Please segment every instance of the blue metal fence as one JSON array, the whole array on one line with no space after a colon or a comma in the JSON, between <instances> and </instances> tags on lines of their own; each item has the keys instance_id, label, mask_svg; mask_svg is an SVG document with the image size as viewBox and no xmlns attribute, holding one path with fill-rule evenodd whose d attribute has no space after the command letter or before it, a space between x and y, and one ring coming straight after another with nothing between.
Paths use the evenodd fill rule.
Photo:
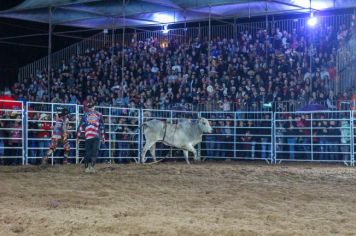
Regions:
<instances>
[{"instance_id":1,"label":"blue metal fence","mask_svg":"<svg viewBox=\"0 0 356 236\"><path fill-rule=\"evenodd\" d=\"M142 123L148 120L155 119L164 120L171 123L178 123L182 118L195 119L202 117L207 118L214 130L212 134L204 134L202 143L196 148L202 160L220 159L241 160L260 160L269 163L279 163L283 161L322 162L343 163L350 166L354 166L355 134L356 113L352 111L281 112L273 112L269 111L261 112L229 112L185 111L123 108L109 107L95 107L104 115L107 143L102 143L99 160L120 163L129 161L144 162L152 157L149 155L141 160L141 151L145 141L142 128ZM52 131L51 126L55 123L56 107L66 107L70 112L69 142L71 147L70 158L72 163L79 163L84 154L83 142L75 143L75 137L77 128L83 112L83 107L73 104L35 103L29 102L19 107L0 107L0 161L4 164L38 164L48 149ZM161 158L183 159L183 154L181 150L158 144L156 148L156 157ZM51 156L52 164L61 163L61 146L58 151Z\"/></svg>"}]
</instances>

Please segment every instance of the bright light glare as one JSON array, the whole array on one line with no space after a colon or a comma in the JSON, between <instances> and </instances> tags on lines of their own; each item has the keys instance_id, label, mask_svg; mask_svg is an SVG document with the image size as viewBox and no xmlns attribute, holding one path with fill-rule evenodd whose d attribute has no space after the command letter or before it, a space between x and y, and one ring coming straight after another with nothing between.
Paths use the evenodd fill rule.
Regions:
<instances>
[{"instance_id":1,"label":"bright light glare","mask_svg":"<svg viewBox=\"0 0 356 236\"><path fill-rule=\"evenodd\" d=\"M163 30L162 29L163 34L168 34L169 31L168 26L169 25L164 25Z\"/></svg>"},{"instance_id":2,"label":"bright light glare","mask_svg":"<svg viewBox=\"0 0 356 236\"><path fill-rule=\"evenodd\" d=\"M153 16L153 20L158 22L161 23L169 23L174 22L174 17L171 15L163 13L154 13Z\"/></svg>"},{"instance_id":3,"label":"bright light glare","mask_svg":"<svg viewBox=\"0 0 356 236\"><path fill-rule=\"evenodd\" d=\"M323 10L328 8L332 8L333 6L333 1L325 1L327 0L321 1L322 0L316 1L315 0L311 2L311 8L318 10ZM310 0L291 0L291 3L296 5L301 6L310 7Z\"/></svg>"},{"instance_id":4,"label":"bright light glare","mask_svg":"<svg viewBox=\"0 0 356 236\"><path fill-rule=\"evenodd\" d=\"M310 17L307 22L307 23L310 27L314 27L317 23L317 18L315 17Z\"/></svg>"}]
</instances>

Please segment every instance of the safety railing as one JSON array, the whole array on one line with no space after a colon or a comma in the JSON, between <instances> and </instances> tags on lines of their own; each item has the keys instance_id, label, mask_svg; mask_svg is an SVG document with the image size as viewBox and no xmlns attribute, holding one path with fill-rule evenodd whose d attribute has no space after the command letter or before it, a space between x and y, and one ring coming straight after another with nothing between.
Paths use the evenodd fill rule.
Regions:
<instances>
[{"instance_id":1,"label":"safety railing","mask_svg":"<svg viewBox=\"0 0 356 236\"><path fill-rule=\"evenodd\" d=\"M208 119L213 129L213 134L204 134L203 141L197 148L199 156L203 161L211 159L261 160L271 163L279 163L285 161L324 162L343 163L354 167L354 158L356 125L356 111L328 111L266 112L222 111L211 112L201 111L185 111L105 107L99 106L95 109L102 113L105 126L106 142L102 142L98 160L119 163L131 161L139 162L151 159L150 153L141 161L141 151L145 143L142 126L144 122L154 119L164 120L170 123L180 123L182 119L189 119L196 120L200 117ZM45 156L51 144L52 129L55 124L57 113L57 107L67 108L69 112L69 119L68 142L70 146L69 160L73 163L79 163L84 155L84 141L76 142L77 129L84 111L82 106L71 104L62 104L29 102L24 106L22 102L12 101L0 101L0 164L39 164L41 158ZM156 144L155 153L157 158L179 159L184 157L181 150L160 144ZM63 155L63 147L60 142L57 149L50 157L52 164L61 163Z\"/></svg>"},{"instance_id":2,"label":"safety railing","mask_svg":"<svg viewBox=\"0 0 356 236\"><path fill-rule=\"evenodd\" d=\"M201 151L203 160L210 159L227 159L263 160L269 163L273 163L272 142L272 112L200 112L201 117L207 118L210 122L214 130L213 134L205 134L205 136Z\"/></svg>"},{"instance_id":3,"label":"safety railing","mask_svg":"<svg viewBox=\"0 0 356 236\"><path fill-rule=\"evenodd\" d=\"M24 139L25 129L25 125L24 121L25 117L24 107L22 102L5 100L0 100L0 163L8 165L24 164L25 158L25 144Z\"/></svg>"},{"instance_id":4,"label":"safety railing","mask_svg":"<svg viewBox=\"0 0 356 236\"><path fill-rule=\"evenodd\" d=\"M274 142L275 158L276 162L285 161L307 161L330 162L342 162L348 165L353 165L354 161L353 152L353 123L354 118L351 111L343 111L339 112L331 111L307 112L286 113L278 112L274 113Z\"/></svg>"},{"instance_id":5,"label":"safety railing","mask_svg":"<svg viewBox=\"0 0 356 236\"><path fill-rule=\"evenodd\" d=\"M99 106L95 109L101 113L102 113L106 136L106 142L100 142L99 159L111 163L115 162L118 163L123 163L132 160L138 163L140 160L140 121L140 110L136 109L132 109L112 107L105 107ZM84 157L84 140L82 139L79 144L78 150L79 152L79 156ZM79 106L78 125L84 113L83 106Z\"/></svg>"},{"instance_id":6,"label":"safety railing","mask_svg":"<svg viewBox=\"0 0 356 236\"><path fill-rule=\"evenodd\" d=\"M68 141L70 147L69 156L69 161L73 163L78 163L78 156L76 140L77 122L78 106L74 104L44 103L34 102L28 102L26 105L26 110L27 114L26 119L26 139L27 143L26 154L26 164L36 164L40 163L42 158L46 156L50 147L57 149L49 157L52 164L59 163L63 155L63 136L57 144L57 141L51 139L57 116L57 107L65 108L69 111L68 120L69 118L68 133L68 137L65 137Z\"/></svg>"}]
</instances>

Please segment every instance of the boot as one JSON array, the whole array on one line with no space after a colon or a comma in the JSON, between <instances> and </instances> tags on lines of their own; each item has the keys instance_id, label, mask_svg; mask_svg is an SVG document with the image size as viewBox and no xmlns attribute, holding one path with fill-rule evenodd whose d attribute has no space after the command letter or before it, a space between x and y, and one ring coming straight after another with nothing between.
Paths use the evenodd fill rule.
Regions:
<instances>
[{"instance_id":1,"label":"boot","mask_svg":"<svg viewBox=\"0 0 356 236\"><path fill-rule=\"evenodd\" d=\"M85 173L90 173L91 169L90 171L90 167L86 167L85 169Z\"/></svg>"}]
</instances>

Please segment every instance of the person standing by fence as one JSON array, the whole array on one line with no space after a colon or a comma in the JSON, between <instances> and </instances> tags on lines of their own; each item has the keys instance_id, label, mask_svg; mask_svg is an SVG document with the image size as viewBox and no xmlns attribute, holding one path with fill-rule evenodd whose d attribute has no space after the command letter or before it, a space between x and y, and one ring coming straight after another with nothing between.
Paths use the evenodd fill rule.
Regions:
<instances>
[{"instance_id":1,"label":"person standing by fence","mask_svg":"<svg viewBox=\"0 0 356 236\"><path fill-rule=\"evenodd\" d=\"M62 107L58 107L57 110L58 113L56 118L56 122L53 128L53 133L51 141L50 147L45 157L43 157L42 162L43 164L47 164L48 160L48 157L54 153L56 151L57 147L59 141L61 141L63 146L64 152L63 156L64 154L63 164L68 164L68 158L70 150L70 146L68 142L68 126L69 128L68 110Z\"/></svg>"},{"instance_id":2,"label":"person standing by fence","mask_svg":"<svg viewBox=\"0 0 356 236\"><path fill-rule=\"evenodd\" d=\"M81 121L78 128L77 135L77 141L82 131L85 133L85 155L84 159L85 167L85 173L94 173L96 172L95 168L96 160L97 159L100 145L100 137L104 143L105 141L105 137L103 117L100 112L94 110L94 102L88 102L87 107L88 108ZM89 158L91 163L89 164Z\"/></svg>"},{"instance_id":3,"label":"person standing by fence","mask_svg":"<svg viewBox=\"0 0 356 236\"><path fill-rule=\"evenodd\" d=\"M340 131L341 133L341 143L340 148L342 155L342 161L343 159L345 163L346 162L350 161L350 147L351 135L350 126L349 122L345 119L346 120L342 120L341 125Z\"/></svg>"}]
</instances>

